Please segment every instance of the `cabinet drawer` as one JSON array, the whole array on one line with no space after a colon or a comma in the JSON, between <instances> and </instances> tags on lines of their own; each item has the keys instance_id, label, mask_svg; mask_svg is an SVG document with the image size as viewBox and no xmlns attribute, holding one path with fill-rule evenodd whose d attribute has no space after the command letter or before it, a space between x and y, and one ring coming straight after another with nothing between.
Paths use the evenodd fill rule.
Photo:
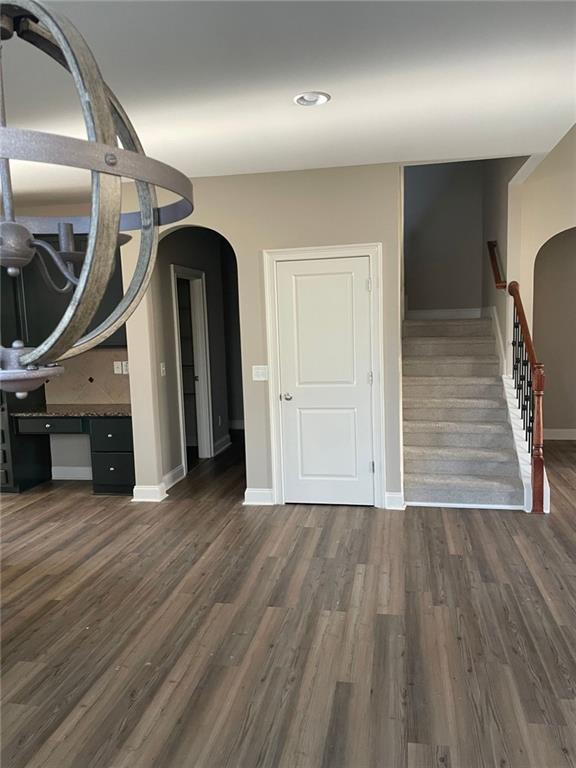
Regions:
<instances>
[{"instance_id":1,"label":"cabinet drawer","mask_svg":"<svg viewBox=\"0 0 576 768\"><path fill-rule=\"evenodd\" d=\"M91 447L93 452L115 452L132 451L133 447L131 418L105 418L91 419L90 423Z\"/></svg>"},{"instance_id":2,"label":"cabinet drawer","mask_svg":"<svg viewBox=\"0 0 576 768\"><path fill-rule=\"evenodd\" d=\"M134 485L135 479L133 454L130 453L104 452L92 454L93 482L95 486L111 485L118 486L127 486Z\"/></svg>"},{"instance_id":3,"label":"cabinet drawer","mask_svg":"<svg viewBox=\"0 0 576 768\"><path fill-rule=\"evenodd\" d=\"M17 419L17 431L21 434L59 434L82 433L83 429L82 418L78 417L58 417L54 418L47 416L42 418L36 417L22 417Z\"/></svg>"}]
</instances>

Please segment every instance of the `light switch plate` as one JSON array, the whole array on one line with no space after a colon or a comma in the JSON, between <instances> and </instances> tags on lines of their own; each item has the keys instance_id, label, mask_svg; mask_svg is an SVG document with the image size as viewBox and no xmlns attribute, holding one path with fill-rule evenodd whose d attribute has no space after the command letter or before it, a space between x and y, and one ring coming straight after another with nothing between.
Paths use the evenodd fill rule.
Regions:
<instances>
[{"instance_id":1,"label":"light switch plate","mask_svg":"<svg viewBox=\"0 0 576 768\"><path fill-rule=\"evenodd\" d=\"M252 377L253 381L268 381L269 377L269 370L267 365L256 365L252 367Z\"/></svg>"},{"instance_id":2,"label":"light switch plate","mask_svg":"<svg viewBox=\"0 0 576 768\"><path fill-rule=\"evenodd\" d=\"M124 375L128 375L129 373L128 361L126 360L124 361L122 361L122 372Z\"/></svg>"},{"instance_id":3,"label":"light switch plate","mask_svg":"<svg viewBox=\"0 0 576 768\"><path fill-rule=\"evenodd\" d=\"M113 364L113 368L114 374L122 374L122 362L120 361L114 361Z\"/></svg>"},{"instance_id":4,"label":"light switch plate","mask_svg":"<svg viewBox=\"0 0 576 768\"><path fill-rule=\"evenodd\" d=\"M166 376L166 366L165 362L160 362L160 374L162 377Z\"/></svg>"}]
</instances>

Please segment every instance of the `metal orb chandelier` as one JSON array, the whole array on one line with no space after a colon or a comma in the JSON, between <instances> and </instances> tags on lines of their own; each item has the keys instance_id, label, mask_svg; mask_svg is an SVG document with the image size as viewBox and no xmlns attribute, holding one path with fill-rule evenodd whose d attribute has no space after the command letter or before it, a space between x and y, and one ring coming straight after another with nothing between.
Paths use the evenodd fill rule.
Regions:
<instances>
[{"instance_id":1,"label":"metal orb chandelier","mask_svg":"<svg viewBox=\"0 0 576 768\"><path fill-rule=\"evenodd\" d=\"M7 127L0 57L0 175L3 209L0 221L0 265L11 279L19 279L20 273L36 257L46 270L43 258L51 259L66 282L55 290L71 292L70 301L59 323L38 348L25 347L22 340L13 340L11 347L0 347L0 388L21 398L53 376L64 372L59 362L93 348L114 333L131 315L144 295L152 274L157 250L157 227L181 220L193 212L192 185L186 176L165 164L146 157L134 128L114 94L103 80L96 61L82 36L68 20L34 0L21 0L13 4L2 4L0 19L2 42L16 37L42 50L70 72L79 96L88 140ZM89 216L29 218L15 216L9 160L30 161L91 170L91 207ZM140 229L140 249L134 273L122 299L107 318L90 332L86 331L100 304L114 268L117 246L128 238L119 232ZM121 214L121 177L135 180L140 210ZM157 185L178 195L176 202L158 208L155 190ZM74 247L74 235L88 234L86 252L79 254ZM42 238L48 234L60 234L60 251ZM77 276L73 265L81 266Z\"/></svg>"}]
</instances>

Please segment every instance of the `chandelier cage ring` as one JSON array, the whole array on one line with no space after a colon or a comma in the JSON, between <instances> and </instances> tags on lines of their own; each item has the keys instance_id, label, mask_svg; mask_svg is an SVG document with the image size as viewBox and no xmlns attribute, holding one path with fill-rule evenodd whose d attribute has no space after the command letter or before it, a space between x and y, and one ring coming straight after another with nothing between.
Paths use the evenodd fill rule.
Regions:
<instances>
[{"instance_id":1,"label":"chandelier cage ring","mask_svg":"<svg viewBox=\"0 0 576 768\"><path fill-rule=\"evenodd\" d=\"M134 128L115 95L103 80L93 55L80 34L68 20L33 0L21 0L2 9L3 37L7 10L15 34L50 56L69 71L74 80L81 104L88 140L0 126L0 161L17 160L58 165L91 170L91 215L64 217L74 234L88 234L87 251L68 306L56 328L37 348L26 348L14 343L19 351L4 349L0 382L11 382L5 389L16 392L14 382L20 374L24 390L34 389L32 379L61 372L53 363L84 352L99 344L117 330L132 314L146 291L154 268L158 240L157 227L182 220L193 211L192 184L186 176L168 165L146 156ZM83 335L100 304L114 268L119 231L141 230L139 253L133 274L122 299L106 319L91 331ZM16 223L23 226L36 237L57 232L62 217L15 217ZM121 177L135 180L140 210L121 214ZM157 185L178 195L176 202L158 207L155 189Z\"/></svg>"}]
</instances>

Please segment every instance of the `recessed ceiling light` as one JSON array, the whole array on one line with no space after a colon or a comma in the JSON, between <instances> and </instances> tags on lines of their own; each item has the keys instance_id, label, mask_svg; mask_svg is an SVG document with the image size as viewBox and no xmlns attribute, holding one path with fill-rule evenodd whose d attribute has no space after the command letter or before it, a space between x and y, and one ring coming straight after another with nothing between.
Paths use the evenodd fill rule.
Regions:
<instances>
[{"instance_id":1,"label":"recessed ceiling light","mask_svg":"<svg viewBox=\"0 0 576 768\"><path fill-rule=\"evenodd\" d=\"M309 91L297 95L294 99L294 102L299 105L308 107L313 106L318 106L326 103L331 99L331 95L327 93L318 91Z\"/></svg>"}]
</instances>

